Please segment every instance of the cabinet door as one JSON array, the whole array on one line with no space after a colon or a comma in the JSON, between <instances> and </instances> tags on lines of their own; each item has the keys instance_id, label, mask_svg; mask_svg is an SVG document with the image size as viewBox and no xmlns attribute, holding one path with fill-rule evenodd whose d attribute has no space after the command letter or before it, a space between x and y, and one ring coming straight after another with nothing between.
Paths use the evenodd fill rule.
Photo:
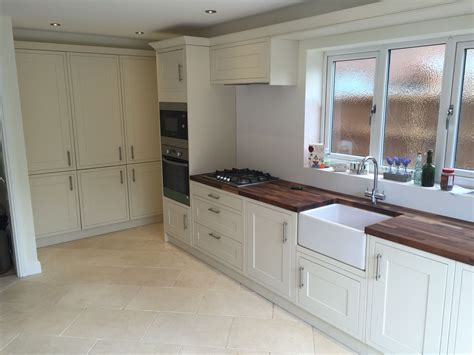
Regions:
<instances>
[{"instance_id":1,"label":"cabinet door","mask_svg":"<svg viewBox=\"0 0 474 355\"><path fill-rule=\"evenodd\" d=\"M66 54L59 52L49 52L25 50L16 50L16 56L18 77L25 139L29 173L39 173L70 170L74 169L74 153L72 135L72 119L69 102L67 85L66 64Z\"/></svg>"},{"instance_id":2,"label":"cabinet door","mask_svg":"<svg viewBox=\"0 0 474 355\"><path fill-rule=\"evenodd\" d=\"M74 117L77 148L78 168L86 168L119 164L125 159L121 103L121 93L119 75L119 61L117 56L109 55L83 54L69 54L72 83L72 94L74 106Z\"/></svg>"},{"instance_id":3,"label":"cabinet door","mask_svg":"<svg viewBox=\"0 0 474 355\"><path fill-rule=\"evenodd\" d=\"M460 263L456 263L455 285L454 290L449 341L449 354L474 354L474 267Z\"/></svg>"},{"instance_id":4,"label":"cabinet door","mask_svg":"<svg viewBox=\"0 0 474 355\"><path fill-rule=\"evenodd\" d=\"M186 93L186 75L185 56L184 49L181 49L173 51L158 54L158 64L159 102L186 102L187 98Z\"/></svg>"},{"instance_id":5,"label":"cabinet door","mask_svg":"<svg viewBox=\"0 0 474 355\"><path fill-rule=\"evenodd\" d=\"M192 221L190 219L190 208L188 207L165 198L164 201L164 211L163 215L164 223L164 228L165 232L171 236L180 240L188 244L191 244L191 225Z\"/></svg>"},{"instance_id":6,"label":"cabinet door","mask_svg":"<svg viewBox=\"0 0 474 355\"><path fill-rule=\"evenodd\" d=\"M428 354L440 353L443 333L443 325L448 282L448 264L381 243L375 242L374 253L369 261L370 272L373 276L369 289L370 325L368 336L369 341L374 345L385 352L393 353Z\"/></svg>"},{"instance_id":7,"label":"cabinet door","mask_svg":"<svg viewBox=\"0 0 474 355\"><path fill-rule=\"evenodd\" d=\"M40 175L30 177L30 187L36 237L41 237L80 230L80 220L79 205L76 176L75 172L69 172L65 173L60 173Z\"/></svg>"},{"instance_id":8,"label":"cabinet door","mask_svg":"<svg viewBox=\"0 0 474 355\"><path fill-rule=\"evenodd\" d=\"M163 212L161 168L161 162L155 162L157 163L136 164L128 166L128 171L130 198L130 215L131 219L134 219L158 215Z\"/></svg>"},{"instance_id":9,"label":"cabinet door","mask_svg":"<svg viewBox=\"0 0 474 355\"><path fill-rule=\"evenodd\" d=\"M108 168L87 170L78 172L79 177L82 219L82 225L84 229L109 224L127 221L129 219L128 198L126 171L125 167Z\"/></svg>"},{"instance_id":10,"label":"cabinet door","mask_svg":"<svg viewBox=\"0 0 474 355\"><path fill-rule=\"evenodd\" d=\"M161 159L160 140L160 129L157 93L156 58L142 57L120 57L124 110L125 127L127 144L127 162L140 162L155 161Z\"/></svg>"},{"instance_id":11,"label":"cabinet door","mask_svg":"<svg viewBox=\"0 0 474 355\"><path fill-rule=\"evenodd\" d=\"M313 262L306 258L300 256L298 260L299 272L299 288L298 301L302 306L322 319L354 335L359 338L362 336L361 318L364 314L364 309L362 301L365 300L363 291L366 285L365 281L355 276L348 276L348 273L330 265Z\"/></svg>"},{"instance_id":12,"label":"cabinet door","mask_svg":"<svg viewBox=\"0 0 474 355\"><path fill-rule=\"evenodd\" d=\"M247 271L250 276L264 285L285 296L290 296L291 292L290 287L291 275L294 269L291 262L292 250L295 250L296 230L296 215L288 214L265 206L248 202L246 208L246 235L245 235L247 246Z\"/></svg>"}]
</instances>

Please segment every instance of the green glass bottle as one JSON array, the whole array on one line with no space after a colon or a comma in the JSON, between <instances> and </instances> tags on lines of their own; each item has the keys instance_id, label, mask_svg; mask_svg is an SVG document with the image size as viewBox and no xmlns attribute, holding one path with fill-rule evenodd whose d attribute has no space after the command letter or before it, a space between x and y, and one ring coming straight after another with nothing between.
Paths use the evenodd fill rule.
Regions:
<instances>
[{"instance_id":1,"label":"green glass bottle","mask_svg":"<svg viewBox=\"0 0 474 355\"><path fill-rule=\"evenodd\" d=\"M422 186L427 187L433 187L434 185L435 175L435 171L436 167L433 163L433 152L434 151L430 150L427 153L427 160L422 169Z\"/></svg>"}]
</instances>

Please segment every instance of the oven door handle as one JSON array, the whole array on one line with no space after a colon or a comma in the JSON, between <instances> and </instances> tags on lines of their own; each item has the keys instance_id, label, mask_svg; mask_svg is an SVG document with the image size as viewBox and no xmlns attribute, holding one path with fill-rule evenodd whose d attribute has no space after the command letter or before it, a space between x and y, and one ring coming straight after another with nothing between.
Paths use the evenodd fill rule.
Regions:
<instances>
[{"instance_id":1,"label":"oven door handle","mask_svg":"<svg viewBox=\"0 0 474 355\"><path fill-rule=\"evenodd\" d=\"M182 163L169 160L165 158L163 158L163 161L167 163L180 166L184 167L188 167L189 165L189 163Z\"/></svg>"}]
</instances>

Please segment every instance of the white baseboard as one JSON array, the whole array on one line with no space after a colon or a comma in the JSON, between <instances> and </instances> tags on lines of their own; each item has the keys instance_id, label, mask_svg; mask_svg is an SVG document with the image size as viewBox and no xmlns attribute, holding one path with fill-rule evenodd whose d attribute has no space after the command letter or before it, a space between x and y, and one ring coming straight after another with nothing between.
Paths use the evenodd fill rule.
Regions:
<instances>
[{"instance_id":1,"label":"white baseboard","mask_svg":"<svg viewBox=\"0 0 474 355\"><path fill-rule=\"evenodd\" d=\"M25 263L21 269L22 270L17 270L18 274L17 276L20 277L24 277L41 273L42 271L41 263L37 260L36 261Z\"/></svg>"},{"instance_id":2,"label":"white baseboard","mask_svg":"<svg viewBox=\"0 0 474 355\"><path fill-rule=\"evenodd\" d=\"M305 310L299 307L287 299L277 294L271 290L254 281L214 259L197 250L191 246L166 234L166 240L213 267L257 293L291 313L340 342L363 355L382 354L368 345L346 333L336 328Z\"/></svg>"},{"instance_id":3,"label":"white baseboard","mask_svg":"<svg viewBox=\"0 0 474 355\"><path fill-rule=\"evenodd\" d=\"M56 235L40 237L36 239L37 247L41 247L58 244L75 240L82 239L99 235L118 231L155 223L163 222L163 215L158 215L156 216L133 220L121 223L114 224L68 233Z\"/></svg>"}]
</instances>

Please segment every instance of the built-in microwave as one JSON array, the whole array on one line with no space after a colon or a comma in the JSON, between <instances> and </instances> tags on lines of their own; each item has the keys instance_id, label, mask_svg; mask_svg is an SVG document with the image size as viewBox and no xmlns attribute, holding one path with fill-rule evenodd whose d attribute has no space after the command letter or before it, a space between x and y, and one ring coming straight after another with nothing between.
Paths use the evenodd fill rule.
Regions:
<instances>
[{"instance_id":1,"label":"built-in microwave","mask_svg":"<svg viewBox=\"0 0 474 355\"><path fill-rule=\"evenodd\" d=\"M161 143L163 143L184 148L183 144L185 141L187 147L188 133L187 110L187 103L172 103L162 102L160 105L160 119L161 137L166 139Z\"/></svg>"}]
</instances>

